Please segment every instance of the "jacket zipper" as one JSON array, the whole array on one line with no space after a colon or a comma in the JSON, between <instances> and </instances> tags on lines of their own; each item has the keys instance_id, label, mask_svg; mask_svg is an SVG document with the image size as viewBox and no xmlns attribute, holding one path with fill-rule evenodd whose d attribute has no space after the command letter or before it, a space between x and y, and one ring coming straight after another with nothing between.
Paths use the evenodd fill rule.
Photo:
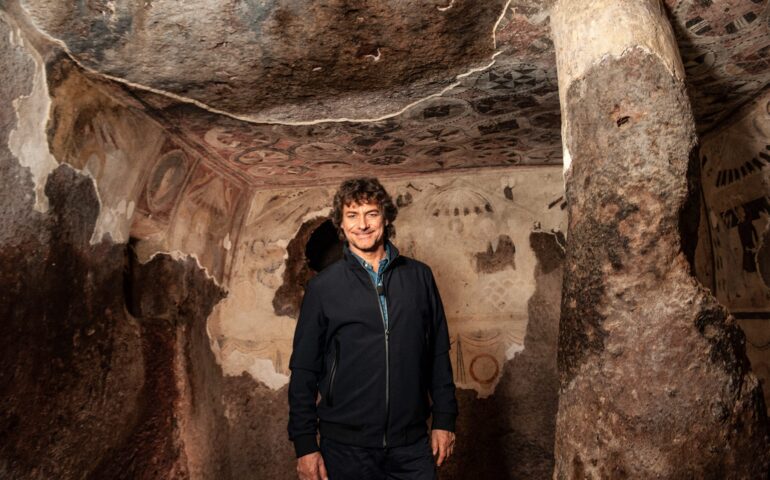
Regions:
<instances>
[{"instance_id":1,"label":"jacket zipper","mask_svg":"<svg viewBox=\"0 0 770 480\"><path fill-rule=\"evenodd\" d=\"M369 281L373 288L374 289L375 297L381 317L384 331L385 353L385 371L386 375L385 394L385 403L386 409L385 422L385 426L383 434L383 448L387 448L387 432L389 420L389 338L389 325L385 326L385 320L383 311L376 285ZM382 273L384 284L384 278L385 272L394 262L398 255L396 255L389 261ZM368 273L365 272L367 276L368 278Z\"/></svg>"},{"instance_id":2,"label":"jacket zipper","mask_svg":"<svg viewBox=\"0 0 770 480\"><path fill-rule=\"evenodd\" d=\"M383 448L387 448L387 432L389 421L389 351L389 325L386 325L382 304L379 297L379 293L377 289L377 285L373 285L375 296L380 313L384 331L385 353L385 372L386 376L385 389L385 408L386 406L385 425L383 435ZM392 258L391 260L382 272L383 284L385 272L392 263Z\"/></svg>"},{"instance_id":3,"label":"jacket zipper","mask_svg":"<svg viewBox=\"0 0 770 480\"><path fill-rule=\"evenodd\" d=\"M385 422L385 426L383 434L383 448L387 448L387 431L389 420L389 326L386 326L382 305L375 285L375 290L376 298L384 330L385 352L385 371L386 375L385 392L385 405L386 409Z\"/></svg>"}]
</instances>

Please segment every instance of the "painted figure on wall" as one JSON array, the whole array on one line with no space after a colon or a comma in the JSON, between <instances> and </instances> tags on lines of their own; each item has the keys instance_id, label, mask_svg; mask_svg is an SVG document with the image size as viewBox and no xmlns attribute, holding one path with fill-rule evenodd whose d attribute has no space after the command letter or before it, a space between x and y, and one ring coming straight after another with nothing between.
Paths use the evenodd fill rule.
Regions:
<instances>
[{"instance_id":1,"label":"painted figure on wall","mask_svg":"<svg viewBox=\"0 0 770 480\"><path fill-rule=\"evenodd\" d=\"M301 479L339 479L380 478L396 474L402 479L436 479L436 467L453 454L457 408L451 363L449 334L444 310L432 272L425 264L402 255L390 241L395 231L393 225L398 209L379 181L373 178L359 178L343 181L335 196L331 219L345 243L343 258L319 273L307 285L295 333L290 367L289 400L290 410L288 430L298 458L297 470ZM428 436L427 417L432 416L432 429ZM320 447L316 441L320 429Z\"/></svg>"},{"instance_id":2,"label":"painted figure on wall","mask_svg":"<svg viewBox=\"0 0 770 480\"><path fill-rule=\"evenodd\" d=\"M700 261L701 266L706 261L713 264L714 278L711 288L717 298L734 314L738 314L744 318L770 318L770 286L765 282L763 258L768 247L763 240L770 225L770 198L768 191L770 174L770 101L765 99L742 113L730 124L711 134L705 139L701 148L702 180L705 207L708 213L705 219L708 227L704 241L710 241L709 249L714 257Z\"/></svg>"}]
</instances>

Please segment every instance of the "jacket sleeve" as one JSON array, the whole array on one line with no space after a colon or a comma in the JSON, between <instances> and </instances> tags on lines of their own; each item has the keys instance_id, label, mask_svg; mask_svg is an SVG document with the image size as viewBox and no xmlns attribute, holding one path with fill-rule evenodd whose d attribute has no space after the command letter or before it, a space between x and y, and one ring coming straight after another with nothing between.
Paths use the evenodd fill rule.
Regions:
<instances>
[{"instance_id":1,"label":"jacket sleeve","mask_svg":"<svg viewBox=\"0 0 770 480\"><path fill-rule=\"evenodd\" d=\"M296 456L299 457L319 450L317 439L317 415L316 402L318 391L318 383L322 373L327 322L322 309L319 292L312 287L312 280L308 285L303 300L293 342L293 349L289 365L291 372L289 387L289 414L288 431L290 440L294 443Z\"/></svg>"},{"instance_id":2,"label":"jacket sleeve","mask_svg":"<svg viewBox=\"0 0 770 480\"><path fill-rule=\"evenodd\" d=\"M451 362L449 356L450 344L447 323L443 306L434 277L431 272L430 277L431 299L433 319L433 328L434 332L432 350L433 356L432 361L430 394L432 402L432 428L455 432L455 422L458 412Z\"/></svg>"}]
</instances>

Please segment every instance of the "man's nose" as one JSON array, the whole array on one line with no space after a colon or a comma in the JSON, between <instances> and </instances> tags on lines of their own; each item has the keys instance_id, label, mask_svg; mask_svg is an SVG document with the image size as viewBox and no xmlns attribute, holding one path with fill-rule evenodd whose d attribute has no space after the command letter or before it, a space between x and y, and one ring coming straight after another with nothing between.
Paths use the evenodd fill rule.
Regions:
<instances>
[{"instance_id":1,"label":"man's nose","mask_svg":"<svg viewBox=\"0 0 770 480\"><path fill-rule=\"evenodd\" d=\"M358 228L361 230L366 230L368 227L368 220L365 215L358 217Z\"/></svg>"}]
</instances>

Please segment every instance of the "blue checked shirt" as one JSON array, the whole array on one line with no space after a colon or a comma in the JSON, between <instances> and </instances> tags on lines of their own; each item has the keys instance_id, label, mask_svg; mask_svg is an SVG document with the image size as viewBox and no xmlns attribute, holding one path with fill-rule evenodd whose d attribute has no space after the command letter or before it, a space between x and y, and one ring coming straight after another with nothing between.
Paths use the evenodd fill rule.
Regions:
<instances>
[{"instance_id":1,"label":"blue checked shirt","mask_svg":"<svg viewBox=\"0 0 770 480\"><path fill-rule=\"evenodd\" d=\"M368 273L372 281L375 288L380 287L379 291L383 293L378 295L385 330L388 330L388 319L387 302L383 284L383 273L390 260L391 252L389 243L386 243L385 247L386 255L379 263L376 273L373 266L360 257L356 255L351 251L356 259L358 260Z\"/></svg>"}]
</instances>

